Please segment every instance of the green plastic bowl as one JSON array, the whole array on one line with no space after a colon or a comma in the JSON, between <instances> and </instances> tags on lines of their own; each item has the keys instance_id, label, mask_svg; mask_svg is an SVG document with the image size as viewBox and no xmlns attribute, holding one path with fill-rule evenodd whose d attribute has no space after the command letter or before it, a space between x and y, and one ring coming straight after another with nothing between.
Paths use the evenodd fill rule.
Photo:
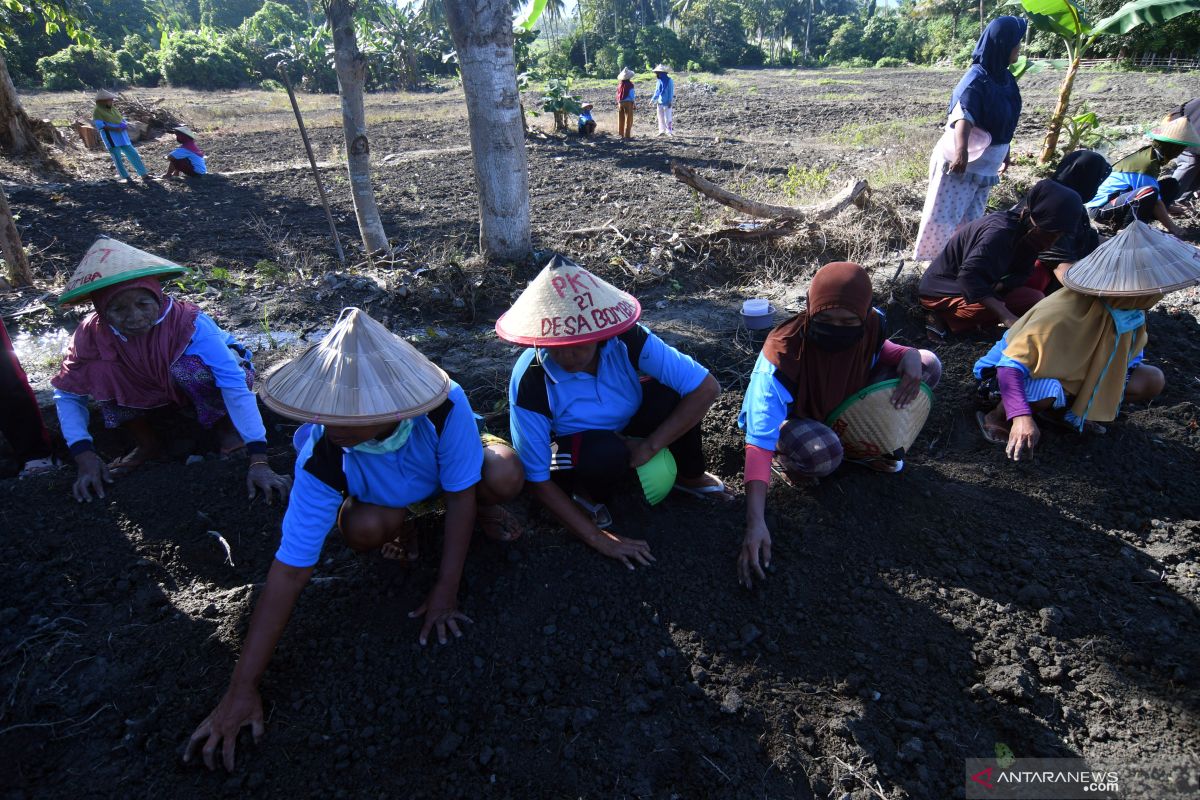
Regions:
<instances>
[{"instance_id":1,"label":"green plastic bowl","mask_svg":"<svg viewBox=\"0 0 1200 800\"><path fill-rule=\"evenodd\" d=\"M664 500L671 491L675 483L678 472L675 460L669 449L664 448L646 463L636 469L646 499L652 507Z\"/></svg>"}]
</instances>

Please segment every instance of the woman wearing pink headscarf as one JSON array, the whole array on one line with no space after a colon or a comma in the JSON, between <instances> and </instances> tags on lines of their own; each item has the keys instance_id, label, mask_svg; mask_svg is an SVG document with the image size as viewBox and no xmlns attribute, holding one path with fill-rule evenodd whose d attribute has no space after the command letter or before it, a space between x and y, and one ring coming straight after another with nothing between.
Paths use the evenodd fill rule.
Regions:
<instances>
[{"instance_id":1,"label":"woman wearing pink headscarf","mask_svg":"<svg viewBox=\"0 0 1200 800\"><path fill-rule=\"evenodd\" d=\"M250 354L196 305L165 295L160 282L165 268L175 265L112 240L100 239L81 265L83 281L100 274L85 266L97 251L125 259L129 266L94 281L98 288L83 292L73 287L60 302L90 299L96 310L77 327L58 375L51 381L62 433L80 470L72 492L79 503L105 497L104 487L116 473L131 470L158 456L162 446L145 415L152 409L191 407L202 427L216 429L222 453L229 454L244 448L251 455L247 486L251 496L260 489L270 500L272 489L285 496L290 480L273 472L267 462L265 429L251 388L254 374ZM96 453L88 427L88 397L96 400L106 428L125 427L136 440L133 451L106 465ZM81 280L79 271L70 286Z\"/></svg>"}]
</instances>

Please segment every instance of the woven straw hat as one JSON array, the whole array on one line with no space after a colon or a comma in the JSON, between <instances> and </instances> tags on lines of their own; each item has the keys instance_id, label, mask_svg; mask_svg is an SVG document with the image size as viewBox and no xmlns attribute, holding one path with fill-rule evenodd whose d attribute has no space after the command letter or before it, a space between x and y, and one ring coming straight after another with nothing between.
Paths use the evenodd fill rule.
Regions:
<instances>
[{"instance_id":1,"label":"woven straw hat","mask_svg":"<svg viewBox=\"0 0 1200 800\"><path fill-rule=\"evenodd\" d=\"M183 125L179 125L174 128L174 132L182 134L194 140L196 137L195 133L187 127Z\"/></svg>"},{"instance_id":2,"label":"woven straw hat","mask_svg":"<svg viewBox=\"0 0 1200 800\"><path fill-rule=\"evenodd\" d=\"M359 308L344 309L338 321L322 341L311 346L301 355L273 370L260 384L259 395L267 407L288 418L327 425L368 426L420 416L438 407L448 396L451 384L448 375L405 340L395 335Z\"/></svg>"},{"instance_id":3,"label":"woven straw hat","mask_svg":"<svg viewBox=\"0 0 1200 800\"><path fill-rule=\"evenodd\" d=\"M1070 268L1063 281L1065 286L1081 294L1117 297L1129 297L1171 292L1200 283L1200 250L1165 232L1157 230L1142 222L1136 220Z\"/></svg>"},{"instance_id":4,"label":"woven straw hat","mask_svg":"<svg viewBox=\"0 0 1200 800\"><path fill-rule=\"evenodd\" d=\"M1194 147L1200 147L1200 136L1185 115L1163 122L1148 133L1150 139Z\"/></svg>"},{"instance_id":5,"label":"woven straw hat","mask_svg":"<svg viewBox=\"0 0 1200 800\"><path fill-rule=\"evenodd\" d=\"M117 95L105 89L101 89L96 92L95 99L96 101L105 100L113 100L117 99Z\"/></svg>"},{"instance_id":6,"label":"woven straw hat","mask_svg":"<svg viewBox=\"0 0 1200 800\"><path fill-rule=\"evenodd\" d=\"M660 63L652 69L652 72L657 73L670 73L670 69L666 64Z\"/></svg>"},{"instance_id":7,"label":"woven straw hat","mask_svg":"<svg viewBox=\"0 0 1200 800\"><path fill-rule=\"evenodd\" d=\"M846 458L863 459L883 457L901 459L919 434L930 412L932 404L932 392L926 384L922 383L915 399L905 409L896 409L890 401L895 387L899 385L899 379L893 379L868 386L852 394L830 414L826 422L840 437Z\"/></svg>"},{"instance_id":8,"label":"woven straw hat","mask_svg":"<svg viewBox=\"0 0 1200 800\"><path fill-rule=\"evenodd\" d=\"M533 346L564 346L606 340L631 328L642 314L638 299L604 281L570 260L556 255L520 295L509 310L496 321L496 331L499 338L519 344Z\"/></svg>"},{"instance_id":9,"label":"woven straw hat","mask_svg":"<svg viewBox=\"0 0 1200 800\"><path fill-rule=\"evenodd\" d=\"M619 72L617 79L620 80L629 80L633 78L635 74L630 68L626 67Z\"/></svg>"},{"instance_id":10,"label":"woven straw hat","mask_svg":"<svg viewBox=\"0 0 1200 800\"><path fill-rule=\"evenodd\" d=\"M58 300L59 306L85 301L93 291L122 282L148 276L167 276L188 273L192 270L114 239L101 236L88 250L68 282L65 290Z\"/></svg>"}]
</instances>

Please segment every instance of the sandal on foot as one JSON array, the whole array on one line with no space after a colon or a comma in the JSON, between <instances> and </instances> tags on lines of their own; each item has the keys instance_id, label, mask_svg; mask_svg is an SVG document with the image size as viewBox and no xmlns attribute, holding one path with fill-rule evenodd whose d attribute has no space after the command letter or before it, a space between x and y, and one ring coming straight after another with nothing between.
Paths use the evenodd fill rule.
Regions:
<instances>
[{"instance_id":1,"label":"sandal on foot","mask_svg":"<svg viewBox=\"0 0 1200 800\"><path fill-rule=\"evenodd\" d=\"M975 416L980 430L984 438L988 443L1000 445L1007 445L1008 439L1008 431L1001 427L988 422L986 413L982 411L978 411Z\"/></svg>"},{"instance_id":2,"label":"sandal on foot","mask_svg":"<svg viewBox=\"0 0 1200 800\"><path fill-rule=\"evenodd\" d=\"M849 458L843 459L849 463L853 463L867 468L877 472L892 474L902 471L905 462L901 459L897 459L881 457L857 459Z\"/></svg>"},{"instance_id":3,"label":"sandal on foot","mask_svg":"<svg viewBox=\"0 0 1200 800\"><path fill-rule=\"evenodd\" d=\"M1099 423L1085 420L1082 431L1062 416L1046 412L1040 412L1035 415L1037 420L1050 426L1082 434L1103 435L1107 434L1107 427Z\"/></svg>"},{"instance_id":4,"label":"sandal on foot","mask_svg":"<svg viewBox=\"0 0 1200 800\"><path fill-rule=\"evenodd\" d=\"M944 324L932 313L927 313L925 317L925 327L927 339L934 344L939 344L945 341L948 331Z\"/></svg>"},{"instance_id":5,"label":"sandal on foot","mask_svg":"<svg viewBox=\"0 0 1200 800\"><path fill-rule=\"evenodd\" d=\"M690 486L680 483L675 483L672 488L701 499L708 499L714 495L719 495L723 496L725 500L733 500L732 496L727 492L725 484L720 478L709 473L705 473L706 476L712 478L717 483L698 486Z\"/></svg>"},{"instance_id":6,"label":"sandal on foot","mask_svg":"<svg viewBox=\"0 0 1200 800\"><path fill-rule=\"evenodd\" d=\"M602 503L592 503L583 498L578 494L572 494L572 500L582 508L599 528L607 528L613 524L613 520L610 512L606 506Z\"/></svg>"},{"instance_id":7,"label":"sandal on foot","mask_svg":"<svg viewBox=\"0 0 1200 800\"><path fill-rule=\"evenodd\" d=\"M20 479L28 478L46 474L64 468L64 464L54 456L43 458L30 460L25 463L18 477Z\"/></svg>"},{"instance_id":8,"label":"sandal on foot","mask_svg":"<svg viewBox=\"0 0 1200 800\"><path fill-rule=\"evenodd\" d=\"M516 517L502 506L480 506L477 511L477 524L484 536L491 540L501 542L513 542L520 538L523 533L523 529Z\"/></svg>"}]
</instances>

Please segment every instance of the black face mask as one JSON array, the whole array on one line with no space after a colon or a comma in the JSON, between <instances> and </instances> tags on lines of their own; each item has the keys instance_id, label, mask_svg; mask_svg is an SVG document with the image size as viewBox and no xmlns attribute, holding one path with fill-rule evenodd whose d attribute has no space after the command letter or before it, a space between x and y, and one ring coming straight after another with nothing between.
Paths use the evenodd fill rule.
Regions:
<instances>
[{"instance_id":1,"label":"black face mask","mask_svg":"<svg viewBox=\"0 0 1200 800\"><path fill-rule=\"evenodd\" d=\"M864 332L864 326L860 324L852 326L835 325L827 322L809 321L807 333L807 338L820 348L828 352L841 352L853 347L862 339Z\"/></svg>"}]
</instances>

